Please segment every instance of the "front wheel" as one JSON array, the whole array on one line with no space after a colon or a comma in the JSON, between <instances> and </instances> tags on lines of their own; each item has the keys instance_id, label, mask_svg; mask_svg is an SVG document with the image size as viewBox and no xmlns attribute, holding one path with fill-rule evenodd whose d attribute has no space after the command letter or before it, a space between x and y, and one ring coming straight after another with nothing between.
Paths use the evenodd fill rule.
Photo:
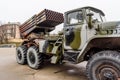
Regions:
<instances>
[{"instance_id":1,"label":"front wheel","mask_svg":"<svg viewBox=\"0 0 120 80\"><path fill-rule=\"evenodd\" d=\"M38 48L34 46L33 46L29 48L27 52L27 60L29 67L33 68L34 69L38 69L42 66L43 62L43 58L42 53L39 53Z\"/></svg>"},{"instance_id":2,"label":"front wheel","mask_svg":"<svg viewBox=\"0 0 120 80\"><path fill-rule=\"evenodd\" d=\"M88 61L87 68L87 75L89 79L90 80L118 80L118 79L120 76L120 53L116 51L102 51L97 53Z\"/></svg>"}]
</instances>

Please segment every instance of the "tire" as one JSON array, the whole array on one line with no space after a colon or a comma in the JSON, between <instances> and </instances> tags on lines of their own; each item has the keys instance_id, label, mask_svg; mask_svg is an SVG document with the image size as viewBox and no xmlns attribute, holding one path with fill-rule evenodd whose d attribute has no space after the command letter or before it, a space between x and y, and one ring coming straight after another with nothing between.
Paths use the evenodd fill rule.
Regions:
<instances>
[{"instance_id":1,"label":"tire","mask_svg":"<svg viewBox=\"0 0 120 80\"><path fill-rule=\"evenodd\" d=\"M43 58L42 53L39 53L38 48L34 46L33 46L29 48L27 52L27 61L30 68L34 69L38 69L42 67L43 63Z\"/></svg>"},{"instance_id":2,"label":"tire","mask_svg":"<svg viewBox=\"0 0 120 80\"><path fill-rule=\"evenodd\" d=\"M16 49L16 57L17 63L22 64L23 65L27 63L26 55L27 51L27 47L23 45L19 47Z\"/></svg>"},{"instance_id":3,"label":"tire","mask_svg":"<svg viewBox=\"0 0 120 80\"><path fill-rule=\"evenodd\" d=\"M119 53L116 51L102 51L100 52L99 52L94 55L93 56L88 62L86 72L87 72L87 76L89 80L118 80L118 79L120 76L120 53Z\"/></svg>"}]
</instances>

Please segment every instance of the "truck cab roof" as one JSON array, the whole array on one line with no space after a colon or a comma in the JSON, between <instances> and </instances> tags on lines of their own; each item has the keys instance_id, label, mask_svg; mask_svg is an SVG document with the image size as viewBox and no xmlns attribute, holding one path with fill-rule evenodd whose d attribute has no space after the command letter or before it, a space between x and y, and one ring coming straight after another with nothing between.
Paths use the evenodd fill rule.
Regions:
<instances>
[{"instance_id":1,"label":"truck cab roof","mask_svg":"<svg viewBox=\"0 0 120 80\"><path fill-rule=\"evenodd\" d=\"M104 12L101 10L90 6L86 6L86 7L79 8L65 12L65 14L67 14L71 12L78 11L76 10L80 11L78 10L84 10L85 8L85 10L89 9L95 12L99 13L103 16L105 16Z\"/></svg>"}]
</instances>

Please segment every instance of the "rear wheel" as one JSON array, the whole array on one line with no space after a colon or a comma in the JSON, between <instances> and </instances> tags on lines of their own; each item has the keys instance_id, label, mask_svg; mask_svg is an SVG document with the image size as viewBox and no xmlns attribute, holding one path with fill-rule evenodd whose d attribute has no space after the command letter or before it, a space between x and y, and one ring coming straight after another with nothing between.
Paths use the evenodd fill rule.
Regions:
<instances>
[{"instance_id":1,"label":"rear wheel","mask_svg":"<svg viewBox=\"0 0 120 80\"><path fill-rule=\"evenodd\" d=\"M27 47L23 45L19 47L18 47L16 51L18 51L16 53L16 57L17 63L22 64L23 65L27 63L26 56L27 51Z\"/></svg>"},{"instance_id":2,"label":"rear wheel","mask_svg":"<svg viewBox=\"0 0 120 80\"><path fill-rule=\"evenodd\" d=\"M39 53L38 48L34 46L33 46L29 48L27 52L27 60L29 67L33 68L34 69L38 69L42 67L43 62L43 58L42 53Z\"/></svg>"},{"instance_id":3,"label":"rear wheel","mask_svg":"<svg viewBox=\"0 0 120 80\"><path fill-rule=\"evenodd\" d=\"M120 53L119 53L115 51L103 51L99 52L92 57L88 62L87 67L87 75L89 79L90 80L118 80L118 79L120 76Z\"/></svg>"}]
</instances>

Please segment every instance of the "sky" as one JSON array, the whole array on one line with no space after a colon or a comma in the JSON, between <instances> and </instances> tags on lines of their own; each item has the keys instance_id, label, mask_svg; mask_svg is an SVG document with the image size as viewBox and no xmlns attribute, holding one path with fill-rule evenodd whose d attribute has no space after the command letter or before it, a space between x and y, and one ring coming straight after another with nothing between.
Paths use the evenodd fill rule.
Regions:
<instances>
[{"instance_id":1,"label":"sky","mask_svg":"<svg viewBox=\"0 0 120 80\"><path fill-rule=\"evenodd\" d=\"M86 6L90 6L95 7L102 10L106 15L106 20L109 21L120 21L120 0L0 0L0 25L1 23L4 24L2 23L13 22L18 22L22 23L28 19L35 14L37 14L41 11L46 8L47 9L53 10L56 11L63 13L70 10ZM64 25L59 25L62 26Z\"/></svg>"}]
</instances>

